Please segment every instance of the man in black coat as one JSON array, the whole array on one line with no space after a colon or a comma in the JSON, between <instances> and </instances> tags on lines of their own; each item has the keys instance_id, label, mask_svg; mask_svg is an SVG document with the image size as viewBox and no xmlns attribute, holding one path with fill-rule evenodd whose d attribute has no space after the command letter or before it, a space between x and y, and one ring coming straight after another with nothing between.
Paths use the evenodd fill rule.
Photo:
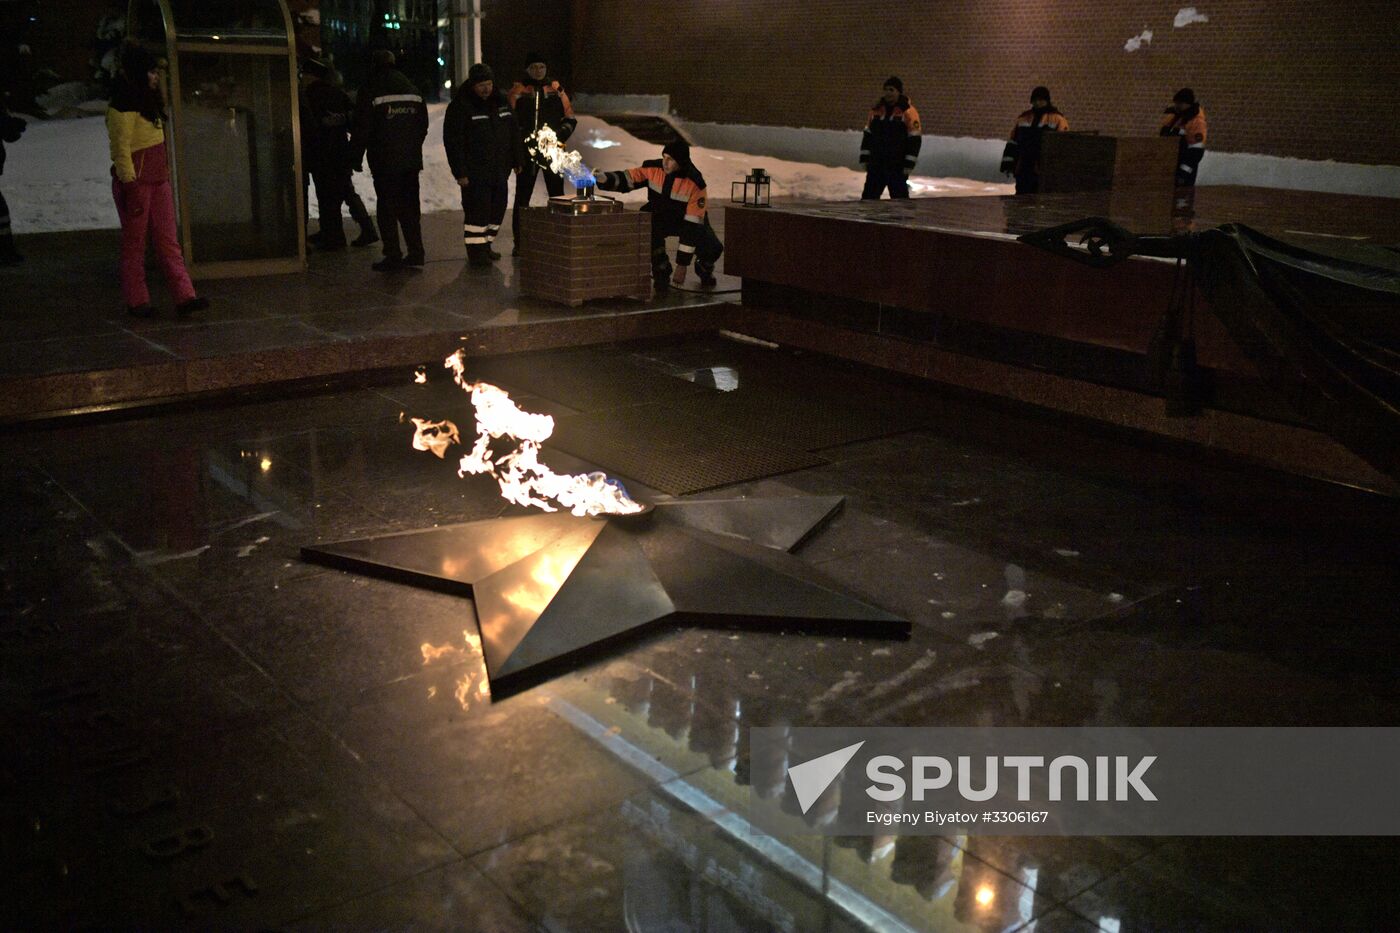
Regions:
<instances>
[{"instance_id":1,"label":"man in black coat","mask_svg":"<svg viewBox=\"0 0 1400 933\"><path fill-rule=\"evenodd\" d=\"M305 96L304 118L302 128L304 166L314 181L320 216L318 243L323 250L340 250L346 247L341 211L342 205L348 205L352 218L359 224L360 234L353 245L364 246L378 241L378 235L361 199L355 192L352 179L353 164L349 138L354 107L348 95L334 83L330 67L315 59L305 59L302 64Z\"/></svg>"},{"instance_id":2,"label":"man in black coat","mask_svg":"<svg viewBox=\"0 0 1400 933\"><path fill-rule=\"evenodd\" d=\"M383 259L372 266L377 271L391 271L406 267L420 267L424 261L419 194L419 174L422 169L422 147L428 128L427 108L419 91L406 76L396 69L394 54L386 49L373 52L373 68L365 85L360 88L351 140L351 164L359 164L366 155L375 186L380 233L383 239ZM407 253L400 251L399 234L401 228Z\"/></svg>"},{"instance_id":3,"label":"man in black coat","mask_svg":"<svg viewBox=\"0 0 1400 933\"><path fill-rule=\"evenodd\" d=\"M544 56L532 51L527 55L525 72L515 83L507 94L507 101L515 114L528 154L533 136L542 126L551 129L561 144L566 141L576 129L577 123L569 97L559 82L550 76ZM543 161L534 156L527 158L517 178L512 215L515 255L520 253L520 224L522 212L528 207L538 175L543 174L548 196L561 196L564 192L563 177L549 169Z\"/></svg>"},{"instance_id":4,"label":"man in black coat","mask_svg":"<svg viewBox=\"0 0 1400 933\"><path fill-rule=\"evenodd\" d=\"M0 191L0 265L13 265L22 262L24 257L16 249L11 228L11 220L8 205ZM2 174L5 160L5 143L17 142L26 127L26 121L11 115L0 100L0 174Z\"/></svg>"},{"instance_id":5,"label":"man in black coat","mask_svg":"<svg viewBox=\"0 0 1400 933\"><path fill-rule=\"evenodd\" d=\"M503 95L495 88L493 71L486 65L479 62L470 68L466 82L458 87L444 117L443 138L450 169L461 187L464 216L463 234L470 265L483 268L501 256L492 247L506 210L509 178L512 172L520 172L526 157L518 124Z\"/></svg>"}]
</instances>

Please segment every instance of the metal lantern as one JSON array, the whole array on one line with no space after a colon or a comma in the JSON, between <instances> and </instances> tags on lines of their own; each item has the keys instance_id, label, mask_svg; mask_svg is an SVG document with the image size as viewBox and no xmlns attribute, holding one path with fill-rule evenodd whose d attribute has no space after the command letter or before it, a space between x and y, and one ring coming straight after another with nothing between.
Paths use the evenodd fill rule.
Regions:
<instances>
[{"instance_id":1,"label":"metal lantern","mask_svg":"<svg viewBox=\"0 0 1400 933\"><path fill-rule=\"evenodd\" d=\"M742 180L733 182L731 188L731 202L753 207L770 207L771 176L762 168L754 168L749 175Z\"/></svg>"}]
</instances>

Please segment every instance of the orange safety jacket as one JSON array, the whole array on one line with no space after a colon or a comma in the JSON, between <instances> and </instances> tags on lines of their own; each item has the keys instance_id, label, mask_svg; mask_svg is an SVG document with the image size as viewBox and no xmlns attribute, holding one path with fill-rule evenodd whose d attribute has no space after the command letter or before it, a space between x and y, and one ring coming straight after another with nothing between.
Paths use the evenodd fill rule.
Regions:
<instances>
[{"instance_id":1,"label":"orange safety jacket","mask_svg":"<svg viewBox=\"0 0 1400 933\"><path fill-rule=\"evenodd\" d=\"M1187 175L1194 175L1203 157L1207 139L1207 124L1205 112L1200 104L1195 104L1184 113L1179 113L1173 108L1168 108L1164 113L1159 132L1161 136L1178 136L1180 140L1178 172Z\"/></svg>"},{"instance_id":2,"label":"orange safety jacket","mask_svg":"<svg viewBox=\"0 0 1400 933\"><path fill-rule=\"evenodd\" d=\"M918 113L907 96L901 95L893 106L879 100L871 109L863 133L859 162L868 169L902 172L907 177L913 171L921 149L921 121Z\"/></svg>"},{"instance_id":3,"label":"orange safety jacket","mask_svg":"<svg viewBox=\"0 0 1400 933\"><path fill-rule=\"evenodd\" d=\"M640 166L626 170L601 173L597 179L599 189L626 192L644 187L648 188L648 202L644 210L653 213L653 230L663 236L676 235L680 238L676 261L681 266L689 265L704 236L707 223L707 193L703 176L691 165L683 166L680 172L666 174L660 160L648 160Z\"/></svg>"},{"instance_id":4,"label":"orange safety jacket","mask_svg":"<svg viewBox=\"0 0 1400 933\"><path fill-rule=\"evenodd\" d=\"M1045 131L1064 132L1069 131L1069 122L1061 112L1052 105L1037 114L1037 110L1029 109L1020 114L1008 138L1001 161L1001 171L1019 175L1032 174L1038 171L1041 137Z\"/></svg>"}]
</instances>

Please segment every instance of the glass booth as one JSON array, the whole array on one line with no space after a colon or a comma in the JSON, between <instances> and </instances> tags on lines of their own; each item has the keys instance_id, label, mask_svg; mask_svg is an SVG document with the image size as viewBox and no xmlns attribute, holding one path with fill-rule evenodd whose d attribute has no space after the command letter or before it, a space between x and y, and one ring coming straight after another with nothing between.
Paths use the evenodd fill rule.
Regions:
<instances>
[{"instance_id":1,"label":"glass booth","mask_svg":"<svg viewBox=\"0 0 1400 933\"><path fill-rule=\"evenodd\" d=\"M295 272L305 268L305 192L301 179L297 68L292 18L283 0L129 0L128 38L170 63L164 81L170 119L172 174L184 255L192 275L203 278Z\"/></svg>"}]
</instances>

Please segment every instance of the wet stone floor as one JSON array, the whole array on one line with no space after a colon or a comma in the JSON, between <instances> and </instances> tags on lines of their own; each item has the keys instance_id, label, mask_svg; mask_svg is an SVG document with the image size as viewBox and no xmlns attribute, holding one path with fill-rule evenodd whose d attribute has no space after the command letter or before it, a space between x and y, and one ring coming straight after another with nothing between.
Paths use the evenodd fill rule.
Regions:
<instances>
[{"instance_id":1,"label":"wet stone floor","mask_svg":"<svg viewBox=\"0 0 1400 933\"><path fill-rule=\"evenodd\" d=\"M750 725L1393 725L1397 723L1395 541L1370 507L1321 517L1215 499L1143 452L1008 413L868 381L864 403L903 405L900 432L819 451L824 464L698 496L844 494L846 509L797 554L915 626L908 642L671 627L621 645L601 660L493 704L469 600L303 564L301 545L505 514L490 480L456 478L454 464L411 449L401 413L469 418L449 382L402 385L12 433L0 438L5 535L0 536L0 714L6 733L0 756L0 928L619 930L623 931L1393 929L1400 846L1384 839L894 837L768 840L738 826L750 786L786 807L781 777L745 755ZM710 339L607 351L670 378L745 386L772 368L820 378L830 363ZM571 399L521 397L523 407L567 415Z\"/></svg>"}]
</instances>

